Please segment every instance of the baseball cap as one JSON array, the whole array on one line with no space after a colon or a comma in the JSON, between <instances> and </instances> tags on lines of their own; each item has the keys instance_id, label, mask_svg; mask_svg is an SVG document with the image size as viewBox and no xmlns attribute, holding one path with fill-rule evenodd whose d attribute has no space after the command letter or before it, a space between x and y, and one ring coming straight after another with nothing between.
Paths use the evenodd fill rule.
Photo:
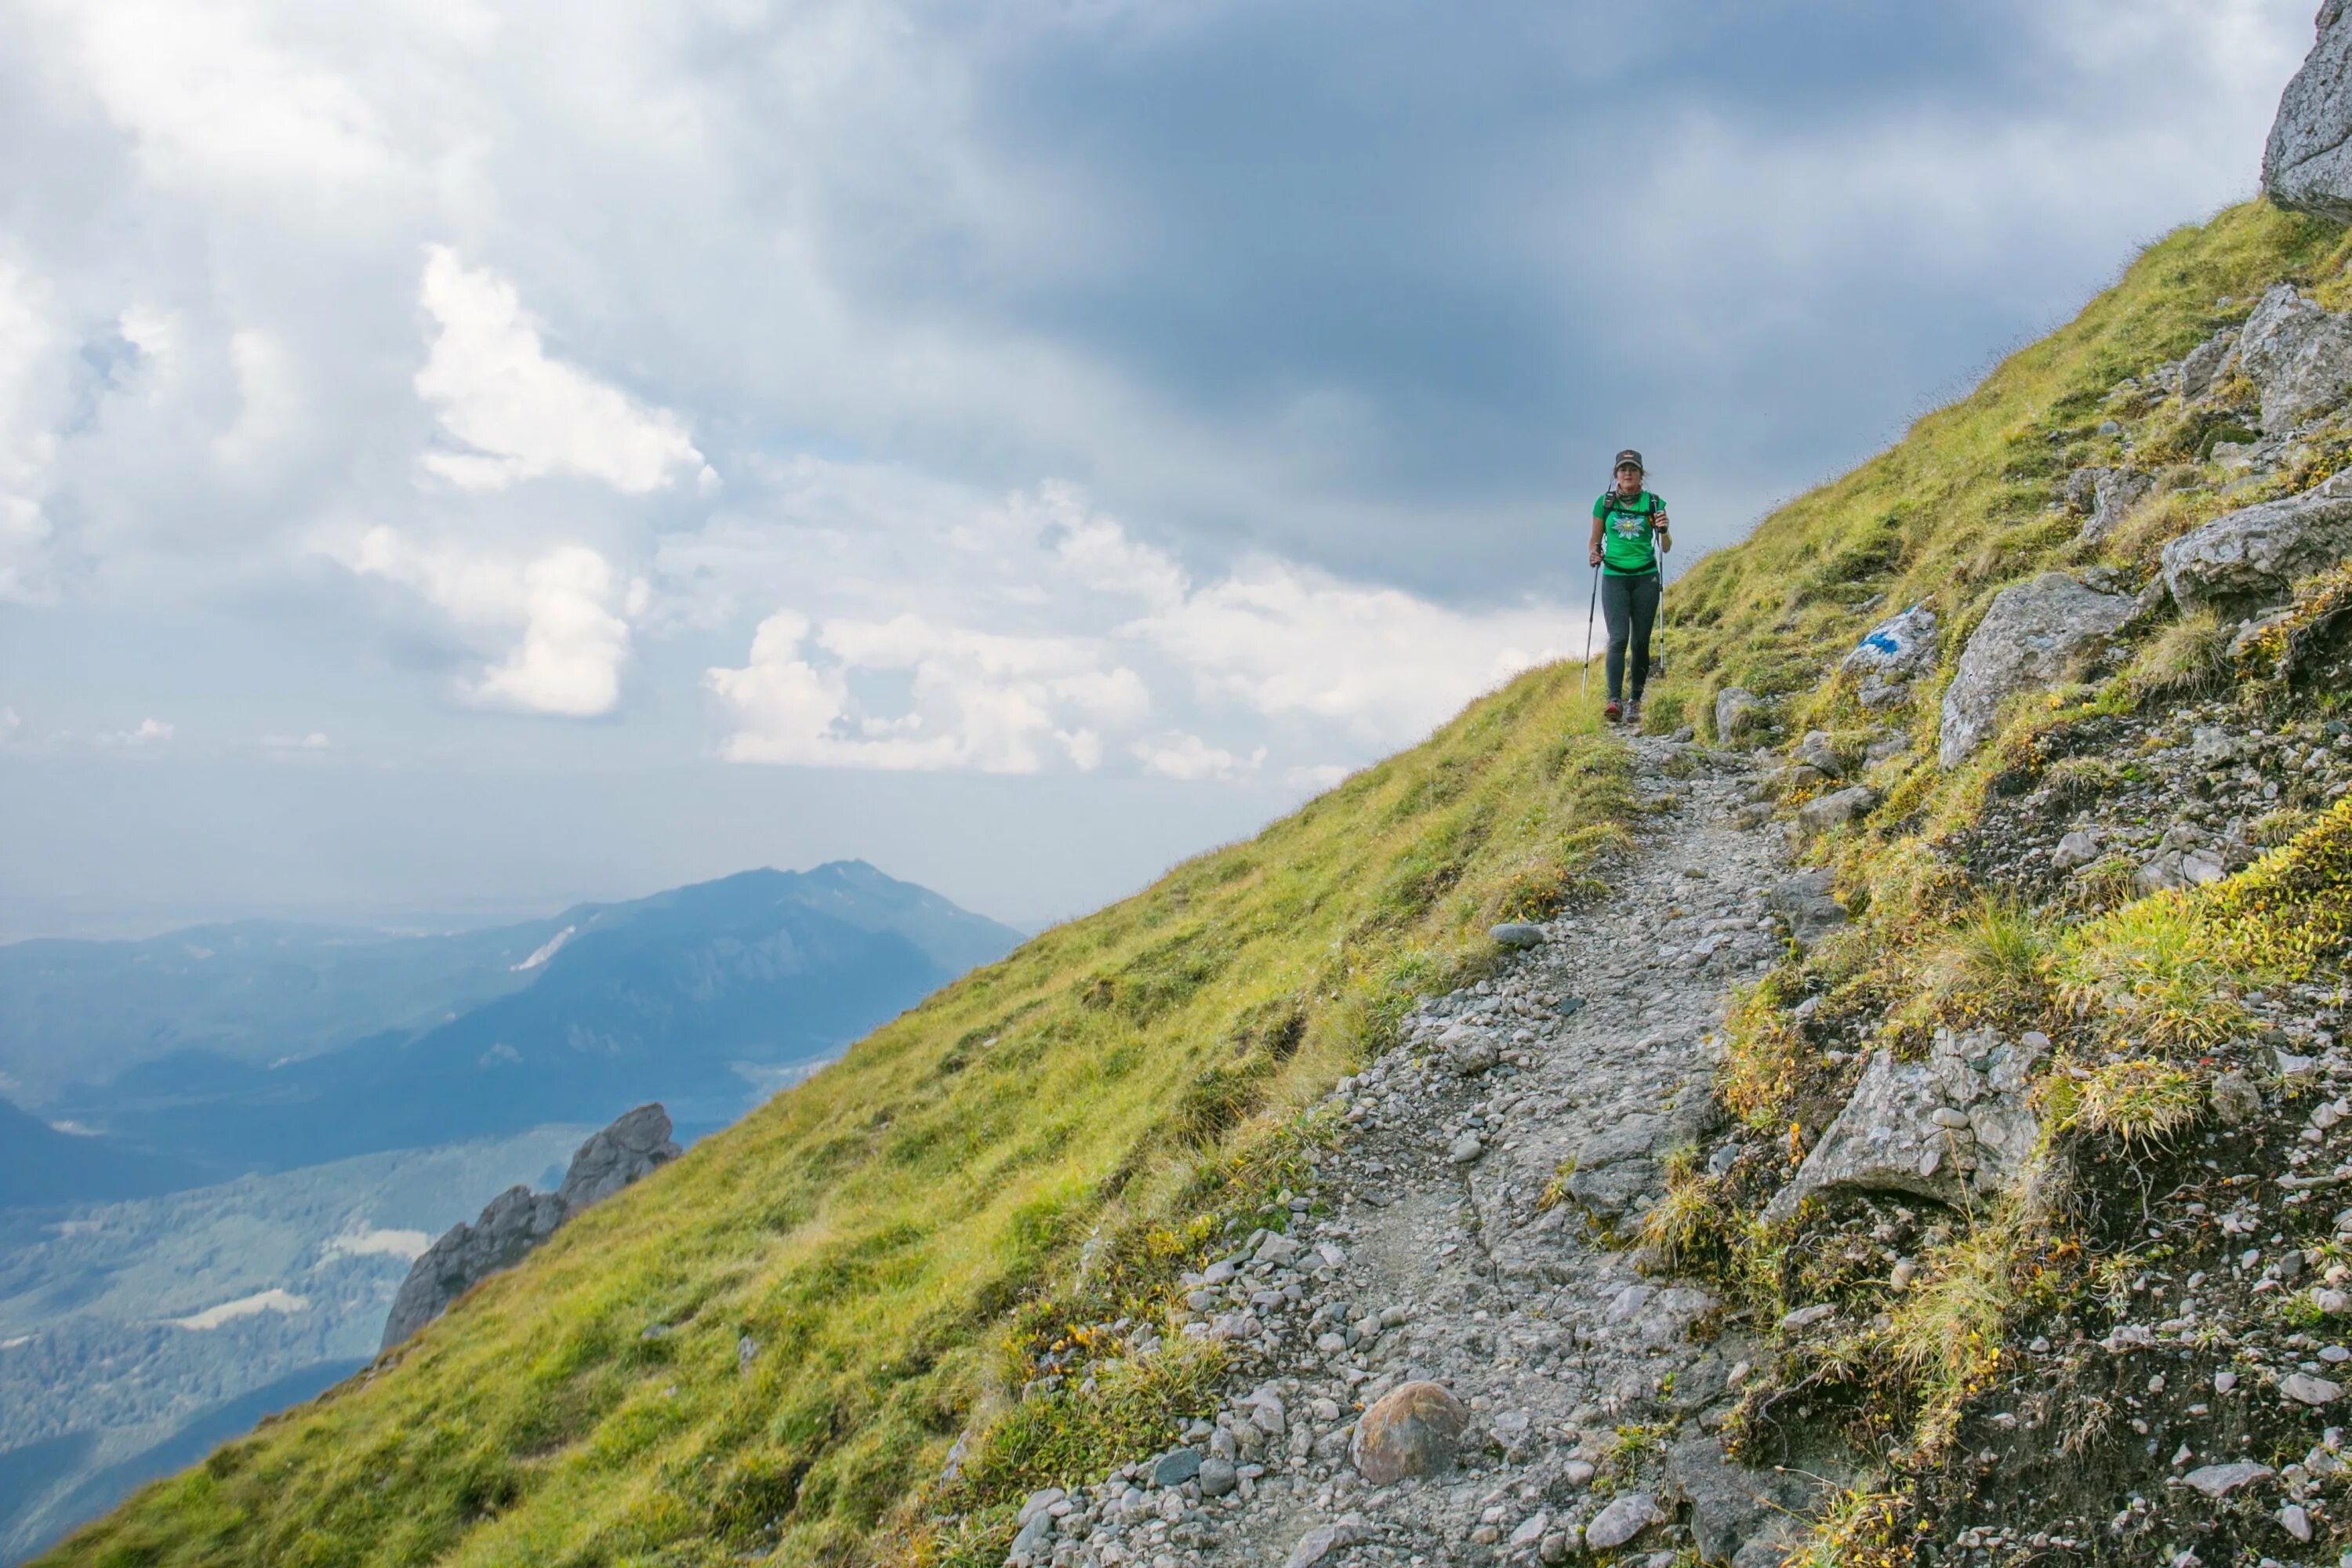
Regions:
<instances>
[{"instance_id":1,"label":"baseball cap","mask_svg":"<svg viewBox=\"0 0 2352 1568\"><path fill-rule=\"evenodd\" d=\"M1641 470L1646 471L1641 454L1638 450L1629 448L1619 451L1612 466L1612 470L1629 464Z\"/></svg>"}]
</instances>

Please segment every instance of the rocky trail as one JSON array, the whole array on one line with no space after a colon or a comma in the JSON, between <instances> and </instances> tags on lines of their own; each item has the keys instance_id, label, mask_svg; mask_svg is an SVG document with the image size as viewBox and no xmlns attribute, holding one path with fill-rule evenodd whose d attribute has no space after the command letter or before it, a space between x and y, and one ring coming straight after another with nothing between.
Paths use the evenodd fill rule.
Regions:
<instances>
[{"instance_id":1,"label":"rocky trail","mask_svg":"<svg viewBox=\"0 0 2352 1568\"><path fill-rule=\"evenodd\" d=\"M1331 1092L1349 1129L1292 1205L1289 1232L1252 1234L1189 1284L1182 1333L1225 1342L1233 1369L1215 1421L1195 1422L1180 1447L1076 1490L1031 1497L1010 1563L1066 1568L1232 1564L1551 1563L1594 1552L1664 1563L1695 1545L1707 1560L1779 1561L1769 1544L1812 1497L1804 1477L1728 1467L1714 1436L1760 1350L1748 1324L1723 1321L1706 1292L1635 1267L1641 1214L1663 1194L1670 1150L1704 1161L1717 1120L1709 1084L1728 985L1761 974L1784 950L1784 921L1769 906L1797 900L1799 920L1823 918L1807 878L1789 879L1784 832L1756 807L1748 760L1674 741L1635 738L1637 791L1654 809L1605 900L1544 925L1499 929L1518 948L1493 978L1424 1005L1397 1047Z\"/></svg>"}]
</instances>

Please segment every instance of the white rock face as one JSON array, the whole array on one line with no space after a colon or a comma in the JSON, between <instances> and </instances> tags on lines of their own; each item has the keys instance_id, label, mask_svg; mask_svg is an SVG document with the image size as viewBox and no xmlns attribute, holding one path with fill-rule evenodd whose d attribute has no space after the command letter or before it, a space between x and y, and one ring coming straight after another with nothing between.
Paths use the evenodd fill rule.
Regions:
<instances>
[{"instance_id":1,"label":"white rock face","mask_svg":"<svg viewBox=\"0 0 2352 1568\"><path fill-rule=\"evenodd\" d=\"M2326 310L2304 299L2291 284L2280 283L2270 288L2242 330L2239 348L2240 367L2262 392L2261 426L2268 435L2290 430L2314 416L2339 405L2352 389L2352 318Z\"/></svg>"},{"instance_id":2,"label":"white rock face","mask_svg":"<svg viewBox=\"0 0 2352 1568\"><path fill-rule=\"evenodd\" d=\"M1947 769L1959 764L1990 735L2000 703L2016 692L2048 685L2078 652L2117 631L2134 613L2134 600L2125 595L2096 593L2061 573L2050 572L2000 591L1963 652L1956 676L1943 697L1938 763Z\"/></svg>"},{"instance_id":3,"label":"white rock face","mask_svg":"<svg viewBox=\"0 0 2352 1568\"><path fill-rule=\"evenodd\" d=\"M2229 512L2165 545L2160 567L2168 592L2184 612L2209 608L2231 616L2287 599L2296 580L2352 555L2352 472L2336 475L2309 491Z\"/></svg>"},{"instance_id":4,"label":"white rock face","mask_svg":"<svg viewBox=\"0 0 2352 1568\"><path fill-rule=\"evenodd\" d=\"M2352 223L2352 21L2347 21L2346 0L2326 0L2316 15L2316 39L2301 69L2284 89L2265 150L2262 172L2264 191L2277 205Z\"/></svg>"}]
</instances>

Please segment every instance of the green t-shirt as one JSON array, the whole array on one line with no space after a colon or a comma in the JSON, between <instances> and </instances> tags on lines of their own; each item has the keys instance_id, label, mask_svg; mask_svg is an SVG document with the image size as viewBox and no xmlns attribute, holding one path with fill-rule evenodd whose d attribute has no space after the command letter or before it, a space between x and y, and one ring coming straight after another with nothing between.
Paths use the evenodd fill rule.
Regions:
<instances>
[{"instance_id":1,"label":"green t-shirt","mask_svg":"<svg viewBox=\"0 0 2352 1568\"><path fill-rule=\"evenodd\" d=\"M1661 497L1645 489L1627 498L1612 489L1597 499L1591 516L1602 524L1602 561L1605 573L1619 575L1649 574L1659 568L1654 535L1666 521L1666 506Z\"/></svg>"}]
</instances>

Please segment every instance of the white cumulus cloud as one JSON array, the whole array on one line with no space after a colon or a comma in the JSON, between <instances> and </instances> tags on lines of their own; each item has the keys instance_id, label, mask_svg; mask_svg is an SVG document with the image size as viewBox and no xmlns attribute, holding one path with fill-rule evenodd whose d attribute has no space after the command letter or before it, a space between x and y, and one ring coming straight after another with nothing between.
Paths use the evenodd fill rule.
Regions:
<instances>
[{"instance_id":1,"label":"white cumulus cloud","mask_svg":"<svg viewBox=\"0 0 2352 1568\"><path fill-rule=\"evenodd\" d=\"M603 554L582 544L562 545L526 560L478 554L450 546L421 544L388 528L377 526L362 536L347 562L356 571L412 587L478 641L511 639L505 652L460 684L460 696L476 705L580 718L609 712L618 702L620 670L629 653L631 636L626 612L642 589L618 574Z\"/></svg>"},{"instance_id":2,"label":"white cumulus cloud","mask_svg":"<svg viewBox=\"0 0 2352 1568\"><path fill-rule=\"evenodd\" d=\"M79 77L110 119L132 137L143 173L163 184L215 191L278 193L308 198L363 196L402 170L379 112L348 75L286 43L261 5L240 0L191 6L173 0L110 0L101 5L56 3L33 7L62 23L79 65Z\"/></svg>"},{"instance_id":3,"label":"white cumulus cloud","mask_svg":"<svg viewBox=\"0 0 2352 1568\"><path fill-rule=\"evenodd\" d=\"M1354 584L1283 561L1261 560L1132 624L1129 630L1191 669L1204 691L1267 716L1303 715L1342 721L1363 737L1392 742L1417 736L1474 695L1529 667L1565 655L1573 618L1555 605L1531 605L1485 612L1461 611L1399 589Z\"/></svg>"},{"instance_id":4,"label":"white cumulus cloud","mask_svg":"<svg viewBox=\"0 0 2352 1568\"><path fill-rule=\"evenodd\" d=\"M31 601L46 595L43 548L52 531L43 505L58 440L48 425L55 414L53 393L62 338L49 319L47 288L23 269L0 258L0 601Z\"/></svg>"},{"instance_id":5,"label":"white cumulus cloud","mask_svg":"<svg viewBox=\"0 0 2352 1568\"><path fill-rule=\"evenodd\" d=\"M1265 762L1267 751L1260 747L1245 759L1224 748L1213 745L1198 735L1180 731L1167 736L1136 742L1129 750L1148 773L1184 781L1229 780L1257 770Z\"/></svg>"},{"instance_id":6,"label":"white cumulus cloud","mask_svg":"<svg viewBox=\"0 0 2352 1568\"><path fill-rule=\"evenodd\" d=\"M1035 773L1056 753L1084 770L1098 764L1103 751L1097 725L1130 726L1150 710L1150 691L1132 668L1107 662L1105 650L1085 638L1013 636L939 625L909 614L877 622L841 617L816 626L803 615L788 611L770 616L759 627L744 667L707 670L705 683L727 708L735 728L720 752L735 761L923 771L966 768L992 773Z\"/></svg>"},{"instance_id":7,"label":"white cumulus cloud","mask_svg":"<svg viewBox=\"0 0 2352 1568\"><path fill-rule=\"evenodd\" d=\"M645 494L691 475L707 487L718 481L678 417L668 410L644 406L615 388L546 353L538 330L510 283L491 270L467 268L448 247L428 247L419 300L439 327L426 363L415 378L415 394L434 409L453 447L426 453L424 467L463 490L496 490L550 474L575 474L602 481L626 494Z\"/></svg>"}]
</instances>

